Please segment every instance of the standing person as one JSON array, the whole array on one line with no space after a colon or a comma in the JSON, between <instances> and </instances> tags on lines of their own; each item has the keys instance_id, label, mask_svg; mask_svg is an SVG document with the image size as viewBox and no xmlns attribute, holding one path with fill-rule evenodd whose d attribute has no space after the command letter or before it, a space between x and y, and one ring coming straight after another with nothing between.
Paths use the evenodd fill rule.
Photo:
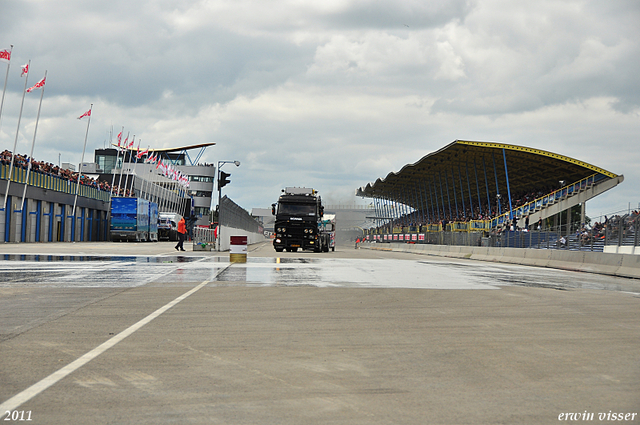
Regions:
<instances>
[{"instance_id":1,"label":"standing person","mask_svg":"<svg viewBox=\"0 0 640 425\"><path fill-rule=\"evenodd\" d=\"M186 230L186 226L184 217L182 217L178 223L177 229L178 235L178 239L179 239L178 243L175 247L175 249L181 251L185 251L183 245L185 238Z\"/></svg>"}]
</instances>

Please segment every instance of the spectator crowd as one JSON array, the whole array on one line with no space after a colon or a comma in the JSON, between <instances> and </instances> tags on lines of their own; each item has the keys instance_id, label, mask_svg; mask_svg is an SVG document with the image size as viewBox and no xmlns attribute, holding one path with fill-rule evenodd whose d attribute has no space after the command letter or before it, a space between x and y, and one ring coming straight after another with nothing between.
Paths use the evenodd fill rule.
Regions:
<instances>
[{"instance_id":1,"label":"spectator crowd","mask_svg":"<svg viewBox=\"0 0 640 425\"><path fill-rule=\"evenodd\" d=\"M0 163L3 165L10 165L13 157L13 164L14 168L21 168L26 170L31 162L31 172L38 173L59 178L74 183L78 182L82 185L92 187L101 190L111 192L112 188L110 183L104 180L100 180L68 169L65 169L51 163L36 160L25 155L16 154L12 155L10 151L4 150L0 155ZM130 196L130 191L115 185L113 188L113 196Z\"/></svg>"}]
</instances>

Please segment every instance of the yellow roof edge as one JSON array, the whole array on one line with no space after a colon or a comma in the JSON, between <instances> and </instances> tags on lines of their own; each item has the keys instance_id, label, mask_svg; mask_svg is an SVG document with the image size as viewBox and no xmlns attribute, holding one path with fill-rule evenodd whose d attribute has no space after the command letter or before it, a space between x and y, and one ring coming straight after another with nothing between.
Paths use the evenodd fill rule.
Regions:
<instances>
[{"instance_id":1,"label":"yellow roof edge","mask_svg":"<svg viewBox=\"0 0 640 425\"><path fill-rule=\"evenodd\" d=\"M149 153L158 152L165 153L180 152L184 150L189 150L216 145L217 144L213 142L208 142L210 143L205 143L185 146L181 147L169 148L149 149ZM137 151L137 148L127 148L121 147L119 148L128 151ZM111 143L115 148L119 146L115 143Z\"/></svg>"},{"instance_id":2,"label":"yellow roof edge","mask_svg":"<svg viewBox=\"0 0 640 425\"><path fill-rule=\"evenodd\" d=\"M538 149L515 145L506 144L495 142L484 142L474 141L456 140L455 143L481 147L499 148L536 154L549 157L578 165L602 174L610 178L616 178L618 175L588 163L569 157L544 150Z\"/></svg>"}]
</instances>

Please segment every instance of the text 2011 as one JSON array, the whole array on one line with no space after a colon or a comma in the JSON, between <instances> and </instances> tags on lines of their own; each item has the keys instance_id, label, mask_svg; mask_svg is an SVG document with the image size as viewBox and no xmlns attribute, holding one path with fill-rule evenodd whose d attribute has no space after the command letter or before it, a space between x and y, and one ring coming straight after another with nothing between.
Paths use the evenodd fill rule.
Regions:
<instances>
[{"instance_id":1,"label":"text 2011","mask_svg":"<svg viewBox=\"0 0 640 425\"><path fill-rule=\"evenodd\" d=\"M6 421L31 421L31 411L21 411L16 410L12 411L5 411L4 418L2 418Z\"/></svg>"}]
</instances>

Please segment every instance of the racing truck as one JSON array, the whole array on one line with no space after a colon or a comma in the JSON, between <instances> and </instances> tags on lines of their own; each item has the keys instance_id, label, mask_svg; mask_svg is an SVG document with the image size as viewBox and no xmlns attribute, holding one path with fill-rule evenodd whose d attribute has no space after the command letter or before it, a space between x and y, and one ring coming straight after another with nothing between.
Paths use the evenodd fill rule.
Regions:
<instances>
[{"instance_id":1,"label":"racing truck","mask_svg":"<svg viewBox=\"0 0 640 425\"><path fill-rule=\"evenodd\" d=\"M311 250L316 252L329 251L331 240L330 233L323 231L321 227L324 210L320 196L311 188L288 187L283 190L278 202L272 205L272 213L275 217L274 229L275 233L273 244L276 253L285 250L289 252L295 252L299 250Z\"/></svg>"}]
</instances>

